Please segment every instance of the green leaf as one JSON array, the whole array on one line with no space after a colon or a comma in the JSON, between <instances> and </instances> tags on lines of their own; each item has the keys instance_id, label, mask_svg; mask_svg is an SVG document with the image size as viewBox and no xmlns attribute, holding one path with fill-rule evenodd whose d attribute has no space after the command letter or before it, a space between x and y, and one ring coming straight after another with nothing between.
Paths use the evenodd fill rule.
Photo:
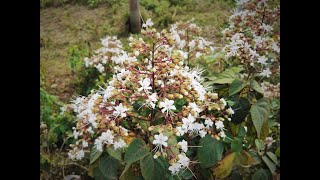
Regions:
<instances>
[{"instance_id":1,"label":"green leaf","mask_svg":"<svg viewBox=\"0 0 320 180\"><path fill-rule=\"evenodd\" d=\"M126 172L128 171L132 164L132 161L131 163L127 163L121 175L120 174L120 179L125 176Z\"/></svg>"},{"instance_id":2,"label":"green leaf","mask_svg":"<svg viewBox=\"0 0 320 180\"><path fill-rule=\"evenodd\" d=\"M113 157L106 154L102 157L101 158L99 164L99 168L102 173L105 176L103 177L107 177L107 179L117 179L118 176L117 175L119 164L118 160L114 158Z\"/></svg>"},{"instance_id":3,"label":"green leaf","mask_svg":"<svg viewBox=\"0 0 320 180\"><path fill-rule=\"evenodd\" d=\"M211 171L209 170L211 169L204 169L202 168L201 167L200 172L203 177L202 179L210 180L214 180L214 178Z\"/></svg>"},{"instance_id":4,"label":"green leaf","mask_svg":"<svg viewBox=\"0 0 320 180\"><path fill-rule=\"evenodd\" d=\"M117 173L119 165L119 161L112 157L107 154L106 154L100 158L99 162L99 166L94 169L93 174L94 178L97 180L116 180L117 178Z\"/></svg>"},{"instance_id":5,"label":"green leaf","mask_svg":"<svg viewBox=\"0 0 320 180\"><path fill-rule=\"evenodd\" d=\"M254 90L262 94L265 92L263 90L256 80L251 80L250 83L250 87Z\"/></svg>"},{"instance_id":6,"label":"green leaf","mask_svg":"<svg viewBox=\"0 0 320 180\"><path fill-rule=\"evenodd\" d=\"M237 102L232 106L232 110L233 109L235 113L231 116L231 121L236 124L243 122L249 113L251 104L250 103L247 98L242 97L241 96Z\"/></svg>"},{"instance_id":7,"label":"green leaf","mask_svg":"<svg viewBox=\"0 0 320 180\"><path fill-rule=\"evenodd\" d=\"M258 170L253 174L252 179L253 180L268 180L270 175L269 174L268 170L264 169L260 169Z\"/></svg>"},{"instance_id":8,"label":"green leaf","mask_svg":"<svg viewBox=\"0 0 320 180\"><path fill-rule=\"evenodd\" d=\"M200 165L202 168L206 168L210 167L214 165L222 158L222 154L224 149L224 146L222 142L217 140L213 138L209 135L206 135L205 137L200 140L199 146L203 146L198 148L197 155L199 162L201 162Z\"/></svg>"},{"instance_id":9,"label":"green leaf","mask_svg":"<svg viewBox=\"0 0 320 180\"><path fill-rule=\"evenodd\" d=\"M161 180L166 176L167 172L166 164L161 159L161 158L154 159L152 153L149 152L147 156L140 160L140 166L142 174L145 180Z\"/></svg>"},{"instance_id":10,"label":"green leaf","mask_svg":"<svg viewBox=\"0 0 320 180\"><path fill-rule=\"evenodd\" d=\"M151 110L145 105L144 104L145 102L141 100L137 100L139 101L135 101L132 106L133 106L133 109L140 115L146 117L151 113Z\"/></svg>"},{"instance_id":11,"label":"green leaf","mask_svg":"<svg viewBox=\"0 0 320 180\"><path fill-rule=\"evenodd\" d=\"M135 138L130 144L126 152L124 157L124 161L127 163L134 162L139 160L146 156L149 151L149 147L145 144L144 140L140 139L141 138Z\"/></svg>"},{"instance_id":12,"label":"green leaf","mask_svg":"<svg viewBox=\"0 0 320 180\"><path fill-rule=\"evenodd\" d=\"M244 127L245 126L241 126L240 125L239 130L238 136L245 137L246 133L246 131Z\"/></svg>"},{"instance_id":13,"label":"green leaf","mask_svg":"<svg viewBox=\"0 0 320 180\"><path fill-rule=\"evenodd\" d=\"M260 138L260 134L261 130L262 127L264 122L268 120L268 119L270 108L268 101L266 98L261 98L263 99L259 99L256 103L252 105L250 111L252 120L254 125L257 132L258 137Z\"/></svg>"},{"instance_id":14,"label":"green leaf","mask_svg":"<svg viewBox=\"0 0 320 180\"><path fill-rule=\"evenodd\" d=\"M120 180L144 180L142 176L140 175L137 176L137 173L135 173L135 167L131 166L131 163L128 163L125 167L125 169L121 175L119 179Z\"/></svg>"},{"instance_id":15,"label":"green leaf","mask_svg":"<svg viewBox=\"0 0 320 180\"><path fill-rule=\"evenodd\" d=\"M264 150L264 142L263 141L259 139L255 139L255 144L256 146L258 151L260 151Z\"/></svg>"},{"instance_id":16,"label":"green leaf","mask_svg":"<svg viewBox=\"0 0 320 180\"><path fill-rule=\"evenodd\" d=\"M239 78L239 72L243 70L243 67L241 66L234 66L236 67L232 67L220 73L217 73L210 77L208 77L209 81L210 79L212 83L219 84L228 84L232 83L235 79Z\"/></svg>"},{"instance_id":17,"label":"green leaf","mask_svg":"<svg viewBox=\"0 0 320 180\"><path fill-rule=\"evenodd\" d=\"M273 173L274 173L276 169L276 164L269 159L271 158L268 158L268 157L264 155L264 156L261 157L265 163L268 167L272 174Z\"/></svg>"},{"instance_id":18,"label":"green leaf","mask_svg":"<svg viewBox=\"0 0 320 180\"><path fill-rule=\"evenodd\" d=\"M279 157L280 157L280 147L278 147L275 153L276 156Z\"/></svg>"},{"instance_id":19,"label":"green leaf","mask_svg":"<svg viewBox=\"0 0 320 180\"><path fill-rule=\"evenodd\" d=\"M242 81L238 79L236 79L230 84L229 91L229 96L231 96L237 93L243 89L246 85L247 84Z\"/></svg>"},{"instance_id":20,"label":"green leaf","mask_svg":"<svg viewBox=\"0 0 320 180\"><path fill-rule=\"evenodd\" d=\"M216 178L223 179L227 177L231 173L233 165L234 165L236 157L236 153L234 151L226 156L220 161L218 166L213 169L213 174Z\"/></svg>"},{"instance_id":21,"label":"green leaf","mask_svg":"<svg viewBox=\"0 0 320 180\"><path fill-rule=\"evenodd\" d=\"M181 99L177 99L174 101L174 105L176 108L175 112L181 112L182 111L182 107L187 104L187 101L183 98Z\"/></svg>"},{"instance_id":22,"label":"green leaf","mask_svg":"<svg viewBox=\"0 0 320 180\"><path fill-rule=\"evenodd\" d=\"M243 147L242 142L236 141L234 140L231 144L231 150L234 152L240 152L242 149L242 145Z\"/></svg>"},{"instance_id":23,"label":"green leaf","mask_svg":"<svg viewBox=\"0 0 320 180\"><path fill-rule=\"evenodd\" d=\"M188 169L184 170L183 170L179 172L179 176L183 179L187 180L192 178L193 176L192 172Z\"/></svg>"},{"instance_id":24,"label":"green leaf","mask_svg":"<svg viewBox=\"0 0 320 180\"><path fill-rule=\"evenodd\" d=\"M103 152L98 150L97 151L96 146L94 146L91 151L90 154L90 164L94 163L101 155L102 153Z\"/></svg>"},{"instance_id":25,"label":"green leaf","mask_svg":"<svg viewBox=\"0 0 320 180\"><path fill-rule=\"evenodd\" d=\"M275 154L271 152L268 152L266 153L273 162L277 165L279 165L278 162L277 158Z\"/></svg>"},{"instance_id":26,"label":"green leaf","mask_svg":"<svg viewBox=\"0 0 320 180\"><path fill-rule=\"evenodd\" d=\"M122 161L122 153L120 149L116 150L115 150L111 147L107 147L107 151L109 155L116 159L120 161Z\"/></svg>"}]
</instances>

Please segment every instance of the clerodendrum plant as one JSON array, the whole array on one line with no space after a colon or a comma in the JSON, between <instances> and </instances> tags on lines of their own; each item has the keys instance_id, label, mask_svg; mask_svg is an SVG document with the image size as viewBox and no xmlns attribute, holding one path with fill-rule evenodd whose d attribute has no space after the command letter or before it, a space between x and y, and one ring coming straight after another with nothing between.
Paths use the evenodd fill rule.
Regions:
<instances>
[{"instance_id":1,"label":"clerodendrum plant","mask_svg":"<svg viewBox=\"0 0 320 180\"><path fill-rule=\"evenodd\" d=\"M239 168L241 176L252 175L252 180L261 179L271 179L271 174L275 177L279 176L280 168L280 116L279 118L280 88L280 14L279 1L257 0L238 0L236 2L238 7L233 12L229 19L230 24L229 27L223 30L225 45L222 49L222 53L224 53L228 68L223 72L217 74L210 78L217 92L222 95L233 109L235 113L231 116L231 123L225 125L231 134L226 133L227 138L223 139L226 143L230 143L231 150L229 154L222 160L220 165L214 169L214 175L219 178L226 178L230 173L232 168L238 165L243 166ZM246 150L251 155L247 157L246 163L239 161L238 155ZM254 158L254 161L250 163L249 158ZM250 167L249 170L242 167ZM227 90L225 94L222 90Z\"/></svg>"},{"instance_id":2,"label":"clerodendrum plant","mask_svg":"<svg viewBox=\"0 0 320 180\"><path fill-rule=\"evenodd\" d=\"M165 29L160 32L150 28L153 24L150 19L143 25L147 29L142 31L143 38L136 39L129 37L131 52L127 52L121 49L121 43L115 38L108 37L102 41L104 47L97 51L93 57L85 59L88 66L94 66L103 72L105 66L113 66L114 74L105 87L94 91L87 97L79 97L74 100L73 109L77 114L78 120L73 134L77 142L70 147L69 158L76 160L82 160L88 151L90 162L93 167L97 166L93 171L93 175L110 179L119 177L117 172L121 164L126 166L120 178L125 178L130 172L129 168L139 161L142 176L146 179L160 179L181 178L189 174L196 177L194 173L198 167L197 163L203 160L204 166L212 165L221 158L223 151L223 146L219 140L225 137L224 123L231 120L229 116L234 113L223 98L219 99L218 93L208 92L202 84L201 70L197 68L189 68L186 63L194 58L210 52L212 48L211 43L197 35L199 28L190 22L178 23L172 26L169 33ZM206 142L215 144L220 149L208 153L208 149L204 149L202 154L195 156L196 149L205 146Z\"/></svg>"}]
</instances>

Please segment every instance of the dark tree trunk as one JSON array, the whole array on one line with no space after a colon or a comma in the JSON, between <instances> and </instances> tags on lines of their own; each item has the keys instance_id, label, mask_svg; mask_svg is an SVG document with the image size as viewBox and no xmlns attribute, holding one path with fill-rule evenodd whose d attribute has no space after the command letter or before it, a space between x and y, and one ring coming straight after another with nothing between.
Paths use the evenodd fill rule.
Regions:
<instances>
[{"instance_id":1,"label":"dark tree trunk","mask_svg":"<svg viewBox=\"0 0 320 180\"><path fill-rule=\"evenodd\" d=\"M141 22L139 6L139 0L129 0L129 14L130 12L129 21L129 32L134 33L140 33L141 29Z\"/></svg>"}]
</instances>

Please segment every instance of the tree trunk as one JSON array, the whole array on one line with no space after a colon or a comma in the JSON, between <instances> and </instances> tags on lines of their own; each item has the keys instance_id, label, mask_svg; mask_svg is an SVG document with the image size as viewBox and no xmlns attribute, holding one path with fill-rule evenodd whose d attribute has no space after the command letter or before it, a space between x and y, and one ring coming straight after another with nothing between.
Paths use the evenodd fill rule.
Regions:
<instances>
[{"instance_id":1,"label":"tree trunk","mask_svg":"<svg viewBox=\"0 0 320 180\"><path fill-rule=\"evenodd\" d=\"M129 21L129 32L134 33L140 33L141 29L141 22L139 6L139 0L129 0L129 14L130 12Z\"/></svg>"}]
</instances>

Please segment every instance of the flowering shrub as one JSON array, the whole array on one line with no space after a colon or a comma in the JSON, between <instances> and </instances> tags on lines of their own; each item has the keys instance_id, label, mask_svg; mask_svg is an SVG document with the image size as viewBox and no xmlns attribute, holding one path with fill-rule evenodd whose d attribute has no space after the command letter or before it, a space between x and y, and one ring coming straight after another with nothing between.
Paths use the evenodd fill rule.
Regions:
<instances>
[{"instance_id":1,"label":"flowering shrub","mask_svg":"<svg viewBox=\"0 0 320 180\"><path fill-rule=\"evenodd\" d=\"M102 40L103 47L90 58L85 59L86 65L95 67L101 72L112 71L113 75L105 86L85 97L79 97L73 100L72 109L77 115L77 123L73 130L73 135L76 140L68 154L70 159L75 160L89 159L89 175L99 179L126 179L135 177L147 179L189 179L193 177L201 179L227 178L231 173L254 179L270 179L271 175L277 176L280 169L279 159L280 155L279 112L280 34L276 28L280 14L277 2L269 2L265 0L237 0L238 9L234 11L230 19L230 26L223 31L226 43L220 52L226 59L226 69L221 73L208 77L209 81L201 76L203 70L189 66L190 62L202 56L220 50L210 42L199 36L201 30L190 21L177 23L171 26L170 31L163 30L159 32L152 27L153 23L149 18L143 25L142 38L129 38L129 52L123 50L121 42L115 37L108 37ZM208 84L212 84L216 92L210 92Z\"/></svg>"},{"instance_id":2,"label":"flowering shrub","mask_svg":"<svg viewBox=\"0 0 320 180\"><path fill-rule=\"evenodd\" d=\"M224 38L226 43L221 52L225 54L227 68L222 72L209 77L214 88L218 92L225 97L226 100L234 110L235 114L231 117L231 121L234 125L229 126L231 133L226 136L231 140L231 154L225 157L222 161L223 163L214 169L214 174L221 179L227 177L228 173L224 174L224 170L230 169L240 163L237 160L235 152L247 149L255 161L250 168L255 170L252 179L270 179L271 174L274 176L278 176L280 169L279 159L280 155L280 119L279 115L280 91L280 37L279 24L280 14L279 1L255 0L250 1L246 0L240 0L236 2L238 6L230 17L230 26L223 30ZM238 143L245 144L244 147L237 146ZM240 169L243 177L247 173ZM240 127L239 131L235 130L231 130ZM246 130L241 132L242 127ZM238 140L239 135L242 137Z\"/></svg>"},{"instance_id":3,"label":"flowering shrub","mask_svg":"<svg viewBox=\"0 0 320 180\"><path fill-rule=\"evenodd\" d=\"M105 38L106 46L98 52L109 56L98 55L94 56L92 61L86 59L89 65L95 65L98 69L110 59L114 66L114 75L105 88L95 91L87 97L79 97L74 100L73 109L77 114L78 121L73 133L75 139L79 140L71 146L72 150L68 153L71 159L80 160L85 157L86 152L90 152L90 162L94 163L103 152L107 151L113 161L125 162L128 166L139 160L142 176L146 179L153 179L155 169L147 169L148 163L163 164L163 172L171 172L171 175L178 175L188 169L191 173L197 160L194 156L187 156L188 149L202 147L195 144L202 138L217 143L220 138L225 136L224 122L232 120L228 117L234 113L223 98L219 99L218 94L209 92L202 84L201 70L196 68L191 69L183 62L193 58L193 53L203 52L211 44L202 38L197 38L187 37L182 30L178 31L175 29L179 28L196 33L197 27L189 22L173 25L170 32L164 30L158 32L150 27L153 23L149 20L145 23L146 29L142 33L145 38L135 39L131 37L129 39L132 52L128 53L115 48L121 48L120 43L114 43L117 38ZM125 152L124 160L120 155ZM190 38L190 42L183 40ZM185 53L184 48L190 50ZM181 42L185 42L182 47ZM101 65L94 64L96 62Z\"/></svg>"}]
</instances>

